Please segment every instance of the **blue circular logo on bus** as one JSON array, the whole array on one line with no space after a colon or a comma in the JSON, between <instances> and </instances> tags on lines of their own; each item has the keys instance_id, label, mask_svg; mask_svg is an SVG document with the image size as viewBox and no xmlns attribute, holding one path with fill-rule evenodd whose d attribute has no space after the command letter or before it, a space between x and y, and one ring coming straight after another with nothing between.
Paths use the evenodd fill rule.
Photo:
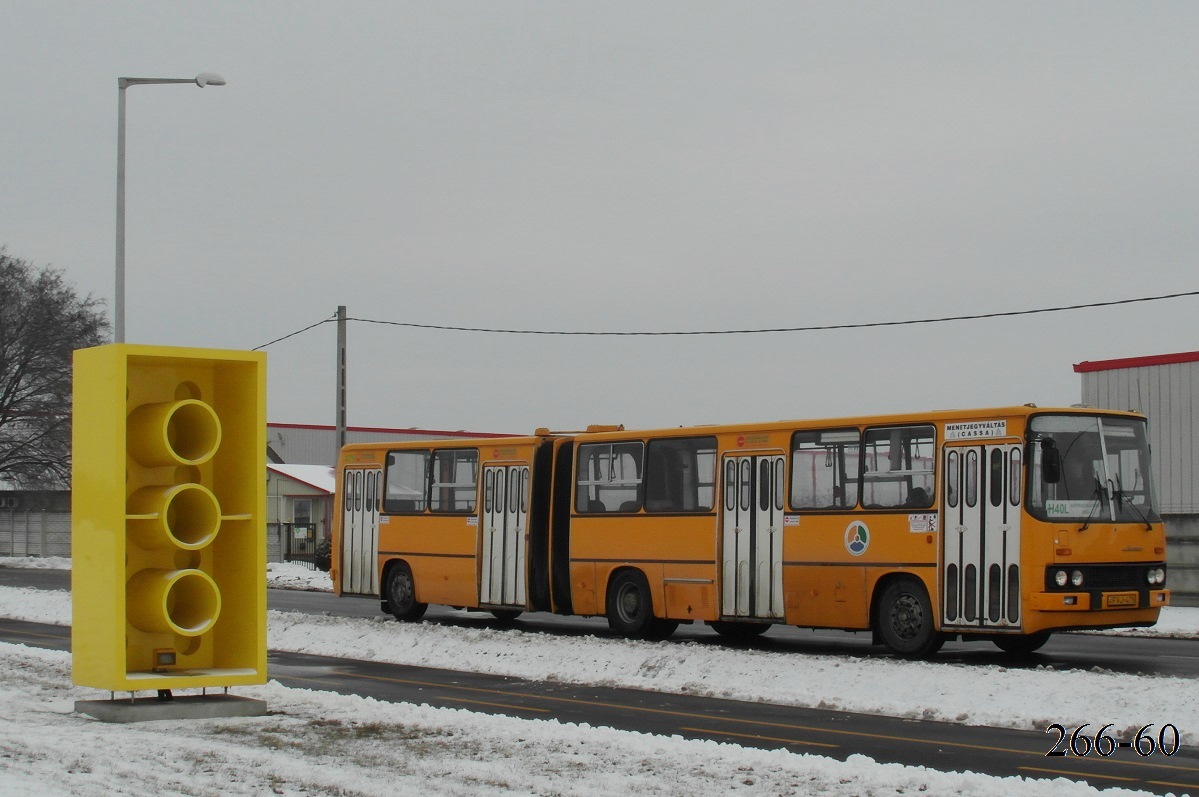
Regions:
<instances>
[{"instance_id":1,"label":"blue circular logo on bus","mask_svg":"<svg viewBox=\"0 0 1199 797\"><path fill-rule=\"evenodd\" d=\"M855 556L860 556L867 550L870 540L868 527L860 521L854 521L847 527L844 538L845 546L849 553Z\"/></svg>"}]
</instances>

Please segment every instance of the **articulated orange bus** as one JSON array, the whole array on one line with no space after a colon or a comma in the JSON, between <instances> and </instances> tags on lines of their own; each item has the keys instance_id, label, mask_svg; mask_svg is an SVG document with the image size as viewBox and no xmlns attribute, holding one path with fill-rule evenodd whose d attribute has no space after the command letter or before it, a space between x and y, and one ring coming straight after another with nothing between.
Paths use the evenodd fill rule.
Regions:
<instances>
[{"instance_id":1,"label":"articulated orange bus","mask_svg":"<svg viewBox=\"0 0 1199 797\"><path fill-rule=\"evenodd\" d=\"M508 621L528 611L607 617L611 628L631 638L666 638L682 623L703 621L722 635L747 638L776 625L872 631L875 640L902 657L929 657L948 639L989 640L1010 653L1036 650L1056 631L1153 625L1167 603L1164 529L1154 507L1145 418L1139 414L1088 409L1027 407L636 431L611 426L523 437L346 445L340 456L332 574L336 593L379 596L383 610L402 620L418 620L430 603L483 610Z\"/></svg>"}]
</instances>

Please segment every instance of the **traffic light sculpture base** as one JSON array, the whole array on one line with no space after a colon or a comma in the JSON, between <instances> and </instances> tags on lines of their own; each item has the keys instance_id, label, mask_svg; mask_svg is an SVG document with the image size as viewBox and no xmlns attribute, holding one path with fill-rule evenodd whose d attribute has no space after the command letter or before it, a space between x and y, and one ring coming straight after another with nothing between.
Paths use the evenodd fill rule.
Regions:
<instances>
[{"instance_id":1,"label":"traffic light sculpture base","mask_svg":"<svg viewBox=\"0 0 1199 797\"><path fill-rule=\"evenodd\" d=\"M268 713L267 703L260 700L224 694L218 695L200 695L176 697L169 701L163 701L156 698L137 698L130 700L81 700L74 703L75 712L104 722L121 723L161 720L190 720L219 718L263 716Z\"/></svg>"}]
</instances>

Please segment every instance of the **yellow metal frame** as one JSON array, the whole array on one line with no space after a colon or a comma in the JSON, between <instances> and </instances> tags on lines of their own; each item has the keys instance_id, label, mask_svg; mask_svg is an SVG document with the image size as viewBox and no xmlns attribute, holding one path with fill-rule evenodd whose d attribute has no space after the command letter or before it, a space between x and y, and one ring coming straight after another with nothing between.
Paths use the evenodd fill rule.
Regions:
<instances>
[{"instance_id":1,"label":"yellow metal frame","mask_svg":"<svg viewBox=\"0 0 1199 797\"><path fill-rule=\"evenodd\" d=\"M266 683L265 418L265 353L116 344L74 352L72 529L73 681L78 685L120 691L221 687Z\"/></svg>"}]
</instances>

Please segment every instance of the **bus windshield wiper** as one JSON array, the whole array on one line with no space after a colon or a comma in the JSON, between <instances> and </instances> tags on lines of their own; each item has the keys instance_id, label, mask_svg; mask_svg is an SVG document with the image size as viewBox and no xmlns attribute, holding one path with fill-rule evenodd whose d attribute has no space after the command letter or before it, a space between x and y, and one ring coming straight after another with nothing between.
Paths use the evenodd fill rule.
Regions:
<instances>
[{"instance_id":1,"label":"bus windshield wiper","mask_svg":"<svg viewBox=\"0 0 1199 797\"><path fill-rule=\"evenodd\" d=\"M1122 488L1122 483L1118 474L1115 483L1115 488L1112 492L1113 499L1118 510L1122 509L1126 504L1133 512L1146 526L1146 530L1152 530L1152 525L1148 520L1145 514L1140 511L1133 499L1124 492Z\"/></svg>"},{"instance_id":2,"label":"bus windshield wiper","mask_svg":"<svg viewBox=\"0 0 1199 797\"><path fill-rule=\"evenodd\" d=\"M1101 503L1101 495L1103 492L1098 478L1096 476L1095 481L1095 488L1091 496L1093 500L1092 506L1084 523L1079 527L1078 531L1084 531L1088 529L1089 525Z\"/></svg>"}]
</instances>

